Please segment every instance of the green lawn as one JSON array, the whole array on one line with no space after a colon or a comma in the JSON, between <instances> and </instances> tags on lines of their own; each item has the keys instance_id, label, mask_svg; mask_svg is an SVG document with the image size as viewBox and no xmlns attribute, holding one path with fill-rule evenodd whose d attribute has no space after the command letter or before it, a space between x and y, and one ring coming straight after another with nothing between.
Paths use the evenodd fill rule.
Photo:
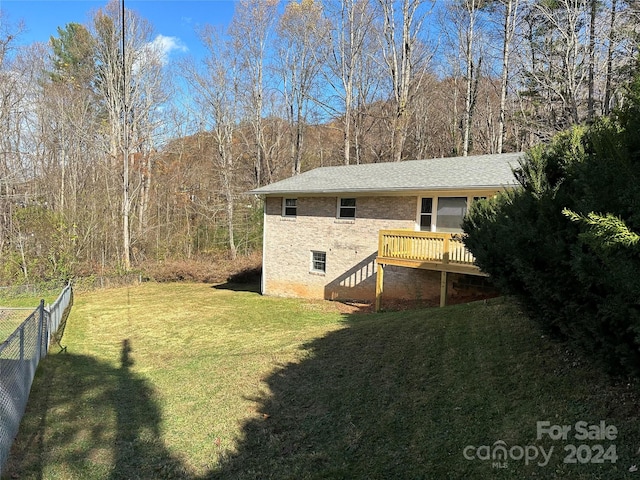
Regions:
<instances>
[{"instance_id":1,"label":"green lawn","mask_svg":"<svg viewBox=\"0 0 640 480\"><path fill-rule=\"evenodd\" d=\"M534 478L605 479L640 478L640 473L628 470L640 462L639 390L635 383L613 382L590 365L544 337L510 302L499 300L445 308L374 314L340 314L335 303L261 297L257 293L189 284L146 284L138 286L77 294L62 343L67 352L51 354L40 366L23 423L5 474L6 478L47 479L219 478L224 479L435 479ZM577 440L576 422L598 425L603 421L617 429L615 438ZM566 440L536 439L538 421L572 428ZM483 457L499 440L508 448L508 460L497 465ZM570 452L573 444L580 460L603 463L563 463ZM533 456L534 448L539 458L529 461L518 459L520 451ZM544 466L540 447L551 454Z\"/></svg>"},{"instance_id":2,"label":"green lawn","mask_svg":"<svg viewBox=\"0 0 640 480\"><path fill-rule=\"evenodd\" d=\"M35 308L15 309L9 310L0 308L0 343L8 339L8 338L24 321L36 309Z\"/></svg>"},{"instance_id":3,"label":"green lawn","mask_svg":"<svg viewBox=\"0 0 640 480\"><path fill-rule=\"evenodd\" d=\"M0 342L6 340L40 304L41 299L45 300L45 305L53 303L62 291L63 287L53 287L44 285L37 293L15 293L4 289L0 289Z\"/></svg>"}]
</instances>

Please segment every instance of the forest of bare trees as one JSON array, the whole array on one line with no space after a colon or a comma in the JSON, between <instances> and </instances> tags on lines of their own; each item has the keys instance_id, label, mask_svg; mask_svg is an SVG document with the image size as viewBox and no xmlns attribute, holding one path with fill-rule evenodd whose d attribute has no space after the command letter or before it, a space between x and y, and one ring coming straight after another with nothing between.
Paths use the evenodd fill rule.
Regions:
<instances>
[{"instance_id":1,"label":"forest of bare trees","mask_svg":"<svg viewBox=\"0 0 640 480\"><path fill-rule=\"evenodd\" d=\"M197 30L207 54L205 58L182 57L178 64L167 64L151 23L115 0L96 10L87 24L62 24L47 44L22 45L20 38L24 25L3 21L0 25L0 283L11 283L130 271L177 259L208 262L221 256L233 259L261 248L261 200L245 194L248 190L322 165L354 164L525 150L574 124L585 123L614 109L637 62L640 4L634 0L455 0L439 3L422 0L238 0L233 21L225 27L210 25Z\"/></svg>"}]
</instances>

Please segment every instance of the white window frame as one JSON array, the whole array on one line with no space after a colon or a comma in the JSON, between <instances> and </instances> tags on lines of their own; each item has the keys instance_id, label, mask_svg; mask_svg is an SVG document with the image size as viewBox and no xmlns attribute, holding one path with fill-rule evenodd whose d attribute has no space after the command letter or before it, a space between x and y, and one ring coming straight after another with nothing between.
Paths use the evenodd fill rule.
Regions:
<instances>
[{"instance_id":1,"label":"white window frame","mask_svg":"<svg viewBox=\"0 0 640 480\"><path fill-rule=\"evenodd\" d=\"M471 205L476 199L487 198L487 195L469 195L459 194L439 195L435 194L433 195L423 195L418 197L415 227L415 231L421 231L422 201L423 198L431 198L432 200L431 227L429 231L433 232L437 232L437 223L438 201L439 198L466 198L467 212L468 212Z\"/></svg>"},{"instance_id":2,"label":"white window frame","mask_svg":"<svg viewBox=\"0 0 640 480\"><path fill-rule=\"evenodd\" d=\"M291 218L295 218L297 217L297 213L298 205L297 203L298 199L294 197L283 197L282 202L282 216L284 217ZM287 208L294 208L296 213L292 215L291 214L287 214ZM287 204L287 200L291 200L295 201L295 206L288 206Z\"/></svg>"},{"instance_id":3,"label":"white window frame","mask_svg":"<svg viewBox=\"0 0 640 480\"><path fill-rule=\"evenodd\" d=\"M326 251L315 250L311 250L310 261L311 259L310 270L311 273L322 274L326 274L327 260L327 256ZM319 254L323 256L323 260L316 260L316 254ZM323 267L322 269L316 268L316 263L322 263Z\"/></svg>"},{"instance_id":4,"label":"white window frame","mask_svg":"<svg viewBox=\"0 0 640 480\"><path fill-rule=\"evenodd\" d=\"M356 197L337 197L337 213L336 215L338 219L347 220L355 220L357 213L357 201ZM342 208L349 209L353 209L353 216L342 216ZM354 206L343 206L342 203L343 200L354 200Z\"/></svg>"},{"instance_id":5,"label":"white window frame","mask_svg":"<svg viewBox=\"0 0 640 480\"><path fill-rule=\"evenodd\" d=\"M435 216L434 207L436 204L437 198L430 196L419 196L418 199L417 210L416 231L428 231L426 230L421 230L423 213L422 210L422 199L429 198L432 202L431 207L432 211L429 215L431 216L431 222L429 231L435 231L435 225L434 220Z\"/></svg>"}]
</instances>

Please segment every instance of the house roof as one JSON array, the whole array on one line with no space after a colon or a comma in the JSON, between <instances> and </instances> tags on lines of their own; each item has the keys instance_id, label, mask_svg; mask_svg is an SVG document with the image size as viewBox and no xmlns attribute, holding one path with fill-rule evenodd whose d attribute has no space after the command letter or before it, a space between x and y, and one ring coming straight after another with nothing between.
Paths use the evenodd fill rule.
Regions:
<instances>
[{"instance_id":1,"label":"house roof","mask_svg":"<svg viewBox=\"0 0 640 480\"><path fill-rule=\"evenodd\" d=\"M253 190L249 193L263 195L323 194L336 193L387 193L429 190L479 189L486 188L501 188L517 185L512 170L518 166L523 153L500 154L443 158L398 162L322 167Z\"/></svg>"}]
</instances>

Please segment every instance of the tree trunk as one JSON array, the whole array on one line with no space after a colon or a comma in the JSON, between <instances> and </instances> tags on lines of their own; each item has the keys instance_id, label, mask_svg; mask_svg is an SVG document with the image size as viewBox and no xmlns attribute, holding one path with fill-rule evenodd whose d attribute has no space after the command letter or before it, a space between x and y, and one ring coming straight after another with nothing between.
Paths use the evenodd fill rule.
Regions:
<instances>
[{"instance_id":1,"label":"tree trunk","mask_svg":"<svg viewBox=\"0 0 640 480\"><path fill-rule=\"evenodd\" d=\"M594 93L595 65L596 20L597 12L597 0L590 0L590 25L589 34L588 57L588 106L587 121L592 122L595 116Z\"/></svg>"},{"instance_id":2,"label":"tree trunk","mask_svg":"<svg viewBox=\"0 0 640 480\"><path fill-rule=\"evenodd\" d=\"M611 0L611 6L610 19L606 65L606 74L603 111L603 114L608 115L611 111L612 89L613 63L613 58L615 47L615 30L616 16L617 0Z\"/></svg>"},{"instance_id":3,"label":"tree trunk","mask_svg":"<svg viewBox=\"0 0 640 480\"><path fill-rule=\"evenodd\" d=\"M509 62L510 48L516 21L518 4L518 0L506 0L504 21L503 36L502 68L501 77L499 123L498 128L497 153L503 153L504 147L504 139L506 132L506 102L508 90L509 70Z\"/></svg>"},{"instance_id":4,"label":"tree trunk","mask_svg":"<svg viewBox=\"0 0 640 480\"><path fill-rule=\"evenodd\" d=\"M122 223L123 267L126 273L131 270L131 258L130 254L131 248L130 220L131 204L129 187L130 189L129 174L129 153L126 147L123 151L123 177L122 216Z\"/></svg>"},{"instance_id":5,"label":"tree trunk","mask_svg":"<svg viewBox=\"0 0 640 480\"><path fill-rule=\"evenodd\" d=\"M476 0L466 0L466 7L469 23L466 33L465 50L466 74L465 108L463 122L463 156L468 156L470 150L472 118L477 88L477 78L479 75L480 62L475 67L473 58L475 35L475 26L477 10Z\"/></svg>"}]
</instances>

